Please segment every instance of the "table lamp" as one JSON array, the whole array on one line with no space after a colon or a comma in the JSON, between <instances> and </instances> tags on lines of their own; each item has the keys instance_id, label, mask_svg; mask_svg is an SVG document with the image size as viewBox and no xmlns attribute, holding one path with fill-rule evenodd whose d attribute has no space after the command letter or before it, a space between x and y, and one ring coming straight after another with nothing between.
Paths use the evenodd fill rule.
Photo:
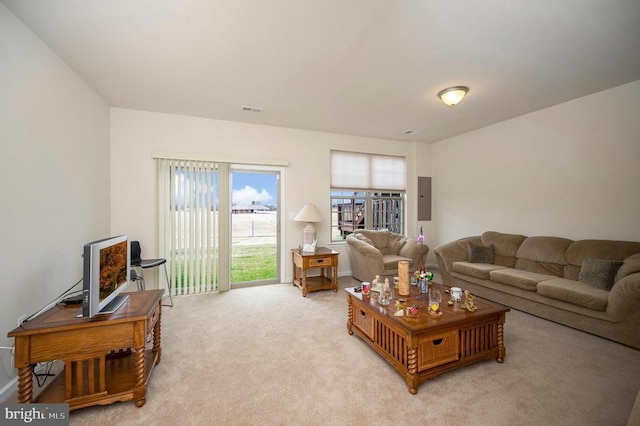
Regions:
<instances>
[{"instance_id":1,"label":"table lamp","mask_svg":"<svg viewBox=\"0 0 640 426\"><path fill-rule=\"evenodd\" d=\"M303 206L303 207L294 218L294 221L306 222L306 226L303 230L304 234L304 244L312 244L316 237L316 231L313 223L322 221L322 217L320 213L316 207L312 204L307 204Z\"/></svg>"}]
</instances>

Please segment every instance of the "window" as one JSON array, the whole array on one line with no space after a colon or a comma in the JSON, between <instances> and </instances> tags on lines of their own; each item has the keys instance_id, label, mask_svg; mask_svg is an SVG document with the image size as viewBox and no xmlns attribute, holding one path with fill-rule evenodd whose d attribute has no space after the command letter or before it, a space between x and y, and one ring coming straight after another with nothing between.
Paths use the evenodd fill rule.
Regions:
<instances>
[{"instance_id":1,"label":"window","mask_svg":"<svg viewBox=\"0 0 640 426\"><path fill-rule=\"evenodd\" d=\"M399 157L339 151L331 151L331 206L332 210L331 229L331 241L338 241L342 240L356 229L388 229L393 232L405 234L405 192L406 172L405 157Z\"/></svg>"},{"instance_id":2,"label":"window","mask_svg":"<svg viewBox=\"0 0 640 426\"><path fill-rule=\"evenodd\" d=\"M404 234L404 192L386 193L347 191L331 191L332 216L331 241L341 241L356 229L388 229L393 232Z\"/></svg>"}]
</instances>

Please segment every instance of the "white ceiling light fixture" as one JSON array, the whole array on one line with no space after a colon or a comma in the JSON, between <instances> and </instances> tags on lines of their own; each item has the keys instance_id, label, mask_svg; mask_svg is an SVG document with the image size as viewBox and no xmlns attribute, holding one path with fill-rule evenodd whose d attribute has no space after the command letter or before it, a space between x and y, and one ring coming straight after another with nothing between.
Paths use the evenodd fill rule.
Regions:
<instances>
[{"instance_id":1,"label":"white ceiling light fixture","mask_svg":"<svg viewBox=\"0 0 640 426\"><path fill-rule=\"evenodd\" d=\"M446 106L454 106L458 104L468 92L469 88L465 86L454 86L441 90L438 94L438 96Z\"/></svg>"}]
</instances>

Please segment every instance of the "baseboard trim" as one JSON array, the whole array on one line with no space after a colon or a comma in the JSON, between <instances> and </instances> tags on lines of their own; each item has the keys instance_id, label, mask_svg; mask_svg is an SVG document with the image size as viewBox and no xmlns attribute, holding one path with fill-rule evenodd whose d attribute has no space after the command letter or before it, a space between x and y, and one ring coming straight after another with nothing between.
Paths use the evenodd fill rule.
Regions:
<instances>
[{"instance_id":1,"label":"baseboard trim","mask_svg":"<svg viewBox=\"0 0 640 426\"><path fill-rule=\"evenodd\" d=\"M5 386L0 389L0 401L5 401L11 396L16 394L17 393L18 385L18 379L19 378L15 377L9 381Z\"/></svg>"}]
</instances>

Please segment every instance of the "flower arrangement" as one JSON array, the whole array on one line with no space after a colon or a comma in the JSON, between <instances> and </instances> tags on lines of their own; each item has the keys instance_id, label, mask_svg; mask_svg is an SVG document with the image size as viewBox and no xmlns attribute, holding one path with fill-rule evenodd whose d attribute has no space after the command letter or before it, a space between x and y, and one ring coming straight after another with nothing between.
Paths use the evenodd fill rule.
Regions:
<instances>
[{"instance_id":1,"label":"flower arrangement","mask_svg":"<svg viewBox=\"0 0 640 426\"><path fill-rule=\"evenodd\" d=\"M414 274L414 277L416 281L423 279L430 281L433 279L433 273L425 270L424 266L421 266L421 268L416 270Z\"/></svg>"}]
</instances>

